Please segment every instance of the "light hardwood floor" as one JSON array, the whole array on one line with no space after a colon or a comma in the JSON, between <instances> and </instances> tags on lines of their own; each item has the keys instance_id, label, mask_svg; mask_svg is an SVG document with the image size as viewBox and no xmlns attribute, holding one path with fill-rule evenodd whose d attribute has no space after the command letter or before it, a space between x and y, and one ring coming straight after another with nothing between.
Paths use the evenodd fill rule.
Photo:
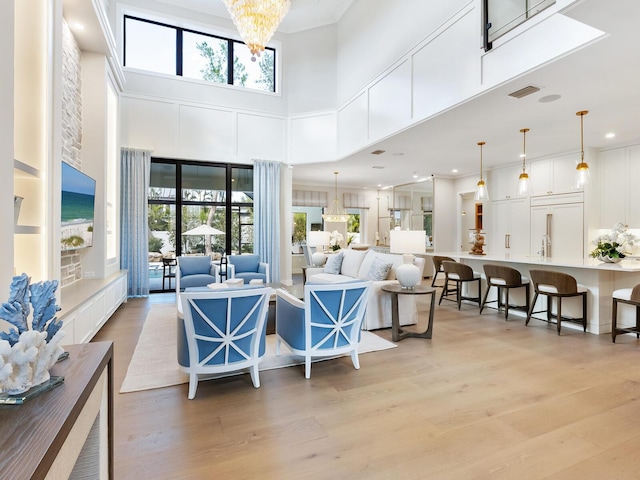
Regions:
<instances>
[{"instance_id":1,"label":"light hardwood floor","mask_svg":"<svg viewBox=\"0 0 640 480\"><path fill-rule=\"evenodd\" d=\"M534 319L528 328L519 317L507 322L491 308L479 316L477 307L465 305L460 313L450 301L436 308L433 340L406 338L394 349L360 355L361 370L354 370L349 358L315 363L310 380L305 380L302 366L261 372L261 388L254 390L248 374L199 384L196 399L187 401L187 385L123 394L117 394L151 303L175 301L172 293L128 300L93 340L115 341L115 479L477 479L640 479L640 341L631 335L620 336L613 345L609 335L597 336L564 327L560 337L553 326ZM376 332L389 340L389 329ZM427 305L421 305L421 318L425 319Z\"/></svg>"}]
</instances>

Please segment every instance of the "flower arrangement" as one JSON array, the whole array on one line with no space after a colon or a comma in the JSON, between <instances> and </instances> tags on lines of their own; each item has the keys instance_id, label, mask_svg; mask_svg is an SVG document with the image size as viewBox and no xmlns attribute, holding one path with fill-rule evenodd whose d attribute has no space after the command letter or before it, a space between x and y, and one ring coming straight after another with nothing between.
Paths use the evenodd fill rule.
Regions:
<instances>
[{"instance_id":1,"label":"flower arrangement","mask_svg":"<svg viewBox=\"0 0 640 480\"><path fill-rule=\"evenodd\" d=\"M637 237L629 232L627 226L621 223L616 223L611 232L607 234L599 235L592 243L597 247L589 254L593 258L597 258L604 261L619 261L629 254L628 248L633 246L637 240Z\"/></svg>"},{"instance_id":2,"label":"flower arrangement","mask_svg":"<svg viewBox=\"0 0 640 480\"><path fill-rule=\"evenodd\" d=\"M335 251L340 250L341 246L340 247L340 242L344 240L344 236L336 230L335 229L332 233L331 231L330 240L330 245L332 250Z\"/></svg>"},{"instance_id":3,"label":"flower arrangement","mask_svg":"<svg viewBox=\"0 0 640 480\"><path fill-rule=\"evenodd\" d=\"M58 285L57 281L48 281L31 284L28 276L24 273L12 279L9 301L0 305L0 318L13 326L9 331L0 332L0 393L15 394L21 393L50 379L49 371L63 352L60 342L65 335L61 328L63 323L54 316L60 309L56 304L55 292ZM28 319L32 308L33 307L32 319Z\"/></svg>"}]
</instances>

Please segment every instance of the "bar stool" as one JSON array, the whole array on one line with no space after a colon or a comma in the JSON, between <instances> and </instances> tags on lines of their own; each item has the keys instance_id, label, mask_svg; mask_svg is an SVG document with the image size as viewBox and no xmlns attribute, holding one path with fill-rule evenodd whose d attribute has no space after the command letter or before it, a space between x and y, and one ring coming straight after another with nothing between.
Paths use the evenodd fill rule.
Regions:
<instances>
[{"instance_id":1,"label":"bar stool","mask_svg":"<svg viewBox=\"0 0 640 480\"><path fill-rule=\"evenodd\" d=\"M612 313L612 340L615 344L616 335L626 333L636 333L637 338L640 338L640 284L634 286L636 287L615 290L612 295L613 296ZM626 304L636 306L636 323L635 327L617 327L617 316L618 302Z\"/></svg>"},{"instance_id":2,"label":"bar stool","mask_svg":"<svg viewBox=\"0 0 640 480\"><path fill-rule=\"evenodd\" d=\"M480 307L481 314L486 303L492 303L497 302L499 312L504 305L505 315L505 320L508 320L509 308L527 311L528 314L529 309L530 283L528 278L522 276L518 270L506 266L490 264L485 264L483 267L486 278L486 291ZM509 299L509 293L511 288L525 288L525 306L510 306ZM489 292L492 287L497 287L497 300L487 302ZM505 291L505 298L503 304L503 293Z\"/></svg>"},{"instance_id":3,"label":"bar stool","mask_svg":"<svg viewBox=\"0 0 640 480\"><path fill-rule=\"evenodd\" d=\"M163 265L162 288L164 291L165 287L165 279L168 279L169 285L169 289L171 289L171 278L175 278L176 274L175 269L177 265L177 261L176 258L163 258Z\"/></svg>"},{"instance_id":4,"label":"bar stool","mask_svg":"<svg viewBox=\"0 0 640 480\"><path fill-rule=\"evenodd\" d=\"M557 332L560 336L562 320L581 324L585 333L587 326L587 289L577 284L576 279L572 276L564 273L542 270L530 270L531 279L534 286L534 296L527 317L525 325L529 324L532 314L545 312L545 310L537 311L533 311L536 302L539 295L545 295L549 297L547 303L546 314L547 312L547 322L551 323L552 318L557 318ZM582 297L582 317L574 317L562 316L562 299L572 297ZM557 314L552 314L552 304L553 298L557 298Z\"/></svg>"},{"instance_id":5,"label":"bar stool","mask_svg":"<svg viewBox=\"0 0 640 480\"><path fill-rule=\"evenodd\" d=\"M439 273L444 273L444 270L442 266L442 261L451 261L455 262L455 259L445 256L433 256L432 258L434 266L434 274L432 282L430 287L435 287L436 279Z\"/></svg>"},{"instance_id":6,"label":"bar stool","mask_svg":"<svg viewBox=\"0 0 640 480\"><path fill-rule=\"evenodd\" d=\"M459 311L461 307L461 300L476 302L480 308L481 297L481 278L480 274L476 272L469 266L458 262L444 260L442 264L445 274L445 280L439 302L439 306L443 298L457 302ZM477 281L478 297L462 296L462 287L464 283L470 284ZM457 299L446 298L454 293ZM449 287L449 282L454 282L455 288Z\"/></svg>"}]
</instances>

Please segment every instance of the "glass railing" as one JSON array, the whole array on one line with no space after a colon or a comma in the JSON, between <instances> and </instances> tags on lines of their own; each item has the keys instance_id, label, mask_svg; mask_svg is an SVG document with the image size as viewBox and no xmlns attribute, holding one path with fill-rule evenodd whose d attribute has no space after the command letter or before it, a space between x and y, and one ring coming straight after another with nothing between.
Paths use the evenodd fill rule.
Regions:
<instances>
[{"instance_id":1,"label":"glass railing","mask_svg":"<svg viewBox=\"0 0 640 480\"><path fill-rule=\"evenodd\" d=\"M493 41L557 2L554 0L484 0L485 29L484 36L484 44L485 50L490 50Z\"/></svg>"}]
</instances>

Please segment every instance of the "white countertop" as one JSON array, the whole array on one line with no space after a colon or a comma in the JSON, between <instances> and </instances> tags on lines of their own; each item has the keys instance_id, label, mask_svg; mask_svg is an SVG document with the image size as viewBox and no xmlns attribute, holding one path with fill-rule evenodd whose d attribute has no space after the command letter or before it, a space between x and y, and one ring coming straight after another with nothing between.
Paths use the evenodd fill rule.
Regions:
<instances>
[{"instance_id":1,"label":"white countertop","mask_svg":"<svg viewBox=\"0 0 640 480\"><path fill-rule=\"evenodd\" d=\"M514 263L534 265L542 265L577 268L601 270L610 270L622 272L640 272L640 258L634 257L633 258L627 257L619 263L615 264L611 263L603 263L596 259L590 257L581 259L563 259L551 257L547 258L536 256L505 254L494 255L490 254L484 255L472 255L467 252L462 252L427 252L426 255L431 256L446 256L459 259L479 260L489 262L499 262Z\"/></svg>"}]
</instances>

